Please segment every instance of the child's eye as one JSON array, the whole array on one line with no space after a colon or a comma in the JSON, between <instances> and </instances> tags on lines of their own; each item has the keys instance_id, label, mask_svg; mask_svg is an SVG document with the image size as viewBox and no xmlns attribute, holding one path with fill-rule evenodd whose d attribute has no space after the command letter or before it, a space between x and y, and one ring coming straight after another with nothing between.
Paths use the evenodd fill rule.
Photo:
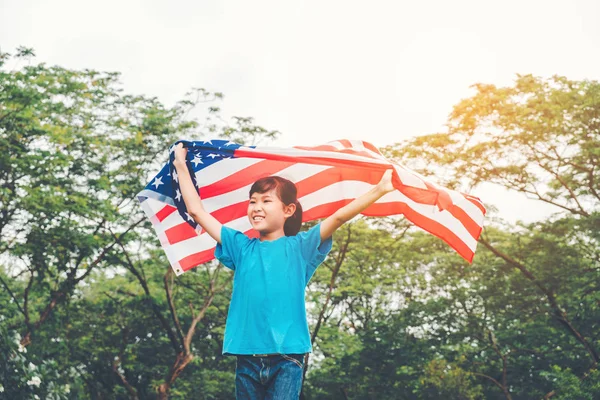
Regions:
<instances>
[{"instance_id":1,"label":"child's eye","mask_svg":"<svg viewBox=\"0 0 600 400\"><path fill-rule=\"evenodd\" d=\"M271 200L265 200L265 202L271 202Z\"/></svg>"}]
</instances>

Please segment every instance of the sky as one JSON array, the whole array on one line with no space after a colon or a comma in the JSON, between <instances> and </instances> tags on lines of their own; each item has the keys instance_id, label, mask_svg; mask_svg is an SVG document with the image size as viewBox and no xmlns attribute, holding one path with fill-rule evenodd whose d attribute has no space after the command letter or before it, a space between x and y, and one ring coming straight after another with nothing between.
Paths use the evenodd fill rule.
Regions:
<instances>
[{"instance_id":1,"label":"sky","mask_svg":"<svg viewBox=\"0 0 600 400\"><path fill-rule=\"evenodd\" d=\"M442 131L454 104L474 93L470 86L478 82L510 86L519 73L546 77L562 75L572 79L600 79L600 1L553 1L507 0L502 2L457 0L451 1L289 1L237 0L207 1L107 0L100 2L65 0L0 0L0 50L13 53L17 46L33 47L39 62L71 68L121 72L121 83L125 92L157 97L170 107L194 86L225 94L220 104L225 120L235 116L252 117L257 125L282 132L273 146L316 145L341 138L366 140L380 147L415 136ZM541 219L555 209L488 184L470 193L499 208L498 215L508 221Z\"/></svg>"}]
</instances>

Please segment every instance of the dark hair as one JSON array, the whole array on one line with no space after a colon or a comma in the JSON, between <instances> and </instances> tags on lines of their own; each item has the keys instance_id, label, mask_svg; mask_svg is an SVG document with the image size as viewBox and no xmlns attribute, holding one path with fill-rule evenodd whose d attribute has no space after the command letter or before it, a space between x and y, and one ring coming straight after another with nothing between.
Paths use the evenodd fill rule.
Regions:
<instances>
[{"instance_id":1,"label":"dark hair","mask_svg":"<svg viewBox=\"0 0 600 400\"><path fill-rule=\"evenodd\" d=\"M297 198L297 189L294 183L287 179L277 176L268 176L258 180L250 187L249 197L251 197L253 193L266 193L274 188L279 198L285 205L289 205L293 203L296 205L296 209L293 215L287 218L284 225L284 232L286 236L294 236L299 232L302 222L302 208Z\"/></svg>"}]
</instances>

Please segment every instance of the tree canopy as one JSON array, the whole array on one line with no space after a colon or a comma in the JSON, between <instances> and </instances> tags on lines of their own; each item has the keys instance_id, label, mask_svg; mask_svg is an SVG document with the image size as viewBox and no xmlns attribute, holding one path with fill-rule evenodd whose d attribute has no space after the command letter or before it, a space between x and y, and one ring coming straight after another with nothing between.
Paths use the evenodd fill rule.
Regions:
<instances>
[{"instance_id":1,"label":"tree canopy","mask_svg":"<svg viewBox=\"0 0 600 400\"><path fill-rule=\"evenodd\" d=\"M314 351L306 360L303 399L592 399L600 397L599 353L600 349L600 142L600 82L518 75L510 87L476 84L473 95L454 106L445 132L425 135L388 145L385 155L453 188L475 193L482 183L494 183L554 207L556 213L542 221L512 223L492 212L486 223L473 264L468 264L439 239L411 226L402 218L358 218L335 233L333 251L313 276L305 294ZM15 54L0 54L0 249L0 398L96 399L145 398L204 399L234 398L235 358L220 355L230 295L232 272L214 261L175 277L150 225L134 197L168 156L168 145L181 138L219 136L250 145L275 138L281 133L255 125L252 117L234 117L231 123L220 117L221 94L195 88L173 107L165 107L157 98L122 93L118 73L78 70L30 63L36 58L32 49L18 48ZM205 118L202 123L189 117L190 109Z\"/></svg>"}]
</instances>

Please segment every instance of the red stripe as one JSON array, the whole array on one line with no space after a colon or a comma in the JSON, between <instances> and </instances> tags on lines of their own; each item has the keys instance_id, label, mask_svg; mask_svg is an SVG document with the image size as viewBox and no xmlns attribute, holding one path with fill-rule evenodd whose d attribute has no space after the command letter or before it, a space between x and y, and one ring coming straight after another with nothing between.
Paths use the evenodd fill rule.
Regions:
<instances>
[{"instance_id":1,"label":"red stripe","mask_svg":"<svg viewBox=\"0 0 600 400\"><path fill-rule=\"evenodd\" d=\"M315 151L331 151L336 152L340 150L336 147L331 145L321 145L312 147L304 146L293 146L293 148L302 150Z\"/></svg>"},{"instance_id":2,"label":"red stripe","mask_svg":"<svg viewBox=\"0 0 600 400\"><path fill-rule=\"evenodd\" d=\"M189 270L195 267L211 260L215 258L214 255L215 247L209 249L189 255L179 260L179 264L181 268L184 272Z\"/></svg>"},{"instance_id":3,"label":"red stripe","mask_svg":"<svg viewBox=\"0 0 600 400\"><path fill-rule=\"evenodd\" d=\"M201 198L208 198L223 194L238 189L254 182L263 177L269 176L286 168L296 163L287 161L287 162L268 160L264 160L234 173L220 180L200 188Z\"/></svg>"},{"instance_id":4,"label":"red stripe","mask_svg":"<svg viewBox=\"0 0 600 400\"><path fill-rule=\"evenodd\" d=\"M223 224L247 215L247 211L249 199L245 201L229 205L214 211L210 214Z\"/></svg>"},{"instance_id":5,"label":"red stripe","mask_svg":"<svg viewBox=\"0 0 600 400\"><path fill-rule=\"evenodd\" d=\"M155 215L159 222L161 222L165 219L177 209L171 205L165 204L166 205L155 214Z\"/></svg>"},{"instance_id":6,"label":"red stripe","mask_svg":"<svg viewBox=\"0 0 600 400\"><path fill-rule=\"evenodd\" d=\"M374 146L371 143L363 141L362 144L363 142L364 147L376 153L381 155L380 151Z\"/></svg>"},{"instance_id":7,"label":"red stripe","mask_svg":"<svg viewBox=\"0 0 600 400\"><path fill-rule=\"evenodd\" d=\"M191 227L186 221L183 222L165 230L164 232L169 244L174 244L191 238L197 236L195 229Z\"/></svg>"},{"instance_id":8,"label":"red stripe","mask_svg":"<svg viewBox=\"0 0 600 400\"><path fill-rule=\"evenodd\" d=\"M353 147L350 141L346 139L337 140L343 145L343 146L347 148L351 148Z\"/></svg>"},{"instance_id":9,"label":"red stripe","mask_svg":"<svg viewBox=\"0 0 600 400\"><path fill-rule=\"evenodd\" d=\"M409 207L407 204L398 202L394 203L374 204L369 208L373 207L373 214L364 214L371 216L384 216L386 211L395 209L396 213L403 213L407 219L428 232L442 239L456 251L460 255L470 263L472 263L474 252L452 231L440 223L436 221L423 216Z\"/></svg>"},{"instance_id":10,"label":"red stripe","mask_svg":"<svg viewBox=\"0 0 600 400\"><path fill-rule=\"evenodd\" d=\"M484 216L486 214L486 210L482 203L480 199L473 196L468 195L463 193L461 193L465 198L479 208L479 209L482 213Z\"/></svg>"},{"instance_id":11,"label":"red stripe","mask_svg":"<svg viewBox=\"0 0 600 400\"><path fill-rule=\"evenodd\" d=\"M457 220L461 222L461 223L473 238L478 239L481 232L482 228L479 224L470 217L468 213L458 206L453 204L448 210Z\"/></svg>"},{"instance_id":12,"label":"red stripe","mask_svg":"<svg viewBox=\"0 0 600 400\"><path fill-rule=\"evenodd\" d=\"M204 263L215 259L214 253L216 248L216 246L209 249L195 253L194 253L179 260L180 267L184 272ZM243 232L250 238L258 237L259 233L253 229Z\"/></svg>"},{"instance_id":13,"label":"red stripe","mask_svg":"<svg viewBox=\"0 0 600 400\"><path fill-rule=\"evenodd\" d=\"M328 145L322 145L320 146L311 147L303 146L295 146L292 148L297 149L311 151L329 151L337 153L342 153L356 155L370 158L375 159L380 159L367 151L359 150L354 149L356 148L350 148L340 149L334 146ZM355 162L360 162L359 160Z\"/></svg>"},{"instance_id":14,"label":"red stripe","mask_svg":"<svg viewBox=\"0 0 600 400\"><path fill-rule=\"evenodd\" d=\"M324 170L296 183L298 191L297 197L300 198L306 195L337 182L346 181L360 181L372 184L377 184L381 178L383 172L370 170L365 170L358 168L343 168L335 167Z\"/></svg>"},{"instance_id":15,"label":"red stripe","mask_svg":"<svg viewBox=\"0 0 600 400\"><path fill-rule=\"evenodd\" d=\"M300 163L337 166L342 167L355 167L376 169L382 171L389 168L389 166L381 163L373 163L366 161L360 161L336 158L308 156L292 156L249 150L240 148L235 150L235 157L260 158L265 158L269 160L280 161L286 161L294 163ZM337 153L342 152L340 149ZM371 155L370 158L374 158Z\"/></svg>"},{"instance_id":16,"label":"red stripe","mask_svg":"<svg viewBox=\"0 0 600 400\"><path fill-rule=\"evenodd\" d=\"M341 200L316 206L305 212L303 212L303 222L314 220L320 218L324 218L334 213L340 208L350 203L353 199L345 199Z\"/></svg>"},{"instance_id":17,"label":"red stripe","mask_svg":"<svg viewBox=\"0 0 600 400\"><path fill-rule=\"evenodd\" d=\"M344 153L362 156L371 158L375 159L379 159L372 154L366 151L361 150L349 149L342 149L344 150L339 150L336 152L340 153Z\"/></svg>"},{"instance_id":18,"label":"red stripe","mask_svg":"<svg viewBox=\"0 0 600 400\"><path fill-rule=\"evenodd\" d=\"M425 189L402 185L399 188L397 185L393 185L405 195L412 200L417 203L425 204L430 205L436 205L438 198L438 194Z\"/></svg>"}]
</instances>

